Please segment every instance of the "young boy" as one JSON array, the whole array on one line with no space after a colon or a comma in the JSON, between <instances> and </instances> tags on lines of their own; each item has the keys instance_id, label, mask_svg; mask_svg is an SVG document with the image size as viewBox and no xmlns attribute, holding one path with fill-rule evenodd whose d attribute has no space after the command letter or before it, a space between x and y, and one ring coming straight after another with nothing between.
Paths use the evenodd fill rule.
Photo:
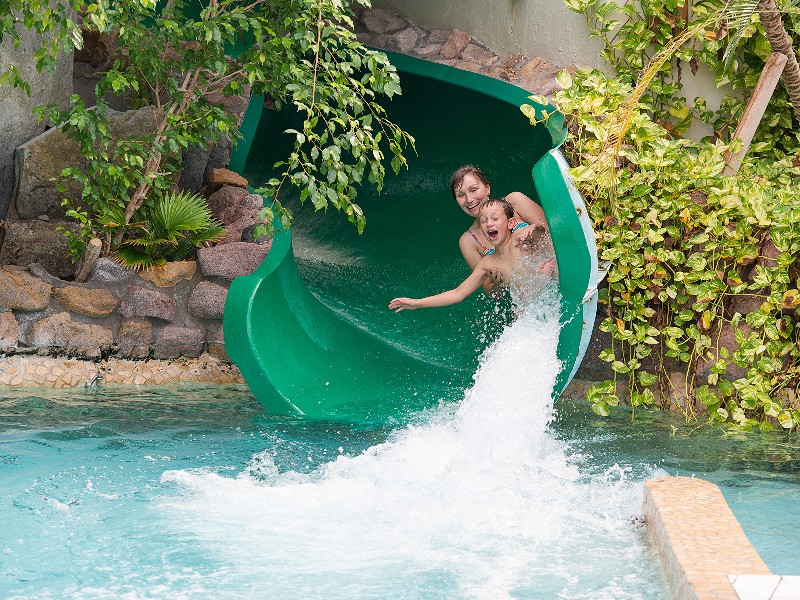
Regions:
<instances>
[{"instance_id":1,"label":"young boy","mask_svg":"<svg viewBox=\"0 0 800 600\"><path fill-rule=\"evenodd\" d=\"M481 203L478 214L481 230L494 247L494 251L481 258L470 276L454 289L432 296L419 299L407 298L395 298L389 304L389 309L399 312L403 310L446 306L458 303L480 288L487 276L504 287L509 287L518 279L524 279L532 274L544 274L555 277L556 273L554 258L546 258L533 265L525 263L524 258L536 253L538 256L548 252L550 246L546 241L544 228L517 223L514 217L514 207L504 199L490 199Z\"/></svg>"}]
</instances>

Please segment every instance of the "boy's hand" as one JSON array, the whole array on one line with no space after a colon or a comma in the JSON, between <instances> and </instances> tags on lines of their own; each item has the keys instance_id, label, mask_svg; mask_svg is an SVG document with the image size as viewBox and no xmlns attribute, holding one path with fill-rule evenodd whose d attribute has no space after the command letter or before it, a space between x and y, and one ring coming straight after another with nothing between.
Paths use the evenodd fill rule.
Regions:
<instances>
[{"instance_id":1,"label":"boy's hand","mask_svg":"<svg viewBox=\"0 0 800 600\"><path fill-rule=\"evenodd\" d=\"M529 250L533 248L533 241L535 240L530 239L535 230L535 227L529 226L523 229L519 230L517 237L516 246L521 249L525 250Z\"/></svg>"},{"instance_id":2,"label":"boy's hand","mask_svg":"<svg viewBox=\"0 0 800 600\"><path fill-rule=\"evenodd\" d=\"M489 268L487 271L487 275L494 284L502 284L502 277L499 269L495 268Z\"/></svg>"},{"instance_id":3,"label":"boy's hand","mask_svg":"<svg viewBox=\"0 0 800 600\"><path fill-rule=\"evenodd\" d=\"M413 310L418 308L418 302L416 299L408 298L394 298L389 304L388 308L396 313L397 313L403 310Z\"/></svg>"},{"instance_id":4,"label":"boy's hand","mask_svg":"<svg viewBox=\"0 0 800 600\"><path fill-rule=\"evenodd\" d=\"M546 259L541 262L537 268L537 272L539 273L548 275L552 277L556 276L558 271L557 262L552 259Z\"/></svg>"}]
</instances>

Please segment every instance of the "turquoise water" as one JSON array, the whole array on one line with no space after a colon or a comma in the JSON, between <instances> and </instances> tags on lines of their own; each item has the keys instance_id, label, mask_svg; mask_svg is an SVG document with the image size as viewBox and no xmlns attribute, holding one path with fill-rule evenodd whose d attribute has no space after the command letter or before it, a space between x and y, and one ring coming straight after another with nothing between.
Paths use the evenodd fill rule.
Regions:
<instances>
[{"instance_id":1,"label":"turquoise water","mask_svg":"<svg viewBox=\"0 0 800 600\"><path fill-rule=\"evenodd\" d=\"M297 515L283 514L275 532L266 529L258 486L269 486L271 475L261 472L267 455L282 475L300 486L313 486L314 472L339 456L355 456L392 438L393 431L270 418L241 386L183 386L150 391L108 388L68 392L4 390L0 393L0 516L0 596L15 598L72 597L88 598L247 597L301 597L380 597L394 589L396 597L459 597L455 573L412 562L401 568L384 555L390 574L370 562L369 549L361 549L350 565L324 565L328 557L270 575L268 585L259 554L280 563L280 549L264 550L260 544L280 544L288 554L302 551L303 540L292 540L293 519L302 519L306 506L297 506ZM637 514L642 479L660 472L695 475L717 482L760 554L776 573L799 574L800 482L797 445L777 435L740 438L705 431L692 433L661 415L649 417L647 425L632 427L622 412L607 420L598 419L581 404L560 403L552 429L553 437L565 443L578 472L574 481L595 489L581 498L596 505L596 544L583 551L564 539L555 545L578 553L568 575L555 560L554 571L508 593L509 597L660 597L663 586L641 530L626 521L626 513ZM633 554L642 564L632 568L615 554L626 541L641 547ZM644 590L607 589L610 581L643 578ZM609 509L602 495L610 492L627 504L621 514ZM336 547L336 532L327 532L324 521L315 534L334 537L320 544L328 553ZM336 524L345 551L347 518ZM222 505L240 498L245 504L231 508ZM552 512L556 518L570 511L563 506ZM310 535L307 525L296 528L302 536ZM359 522L357 526L369 530L369 522ZM396 523L402 534L408 524ZM336 496L327 499L335 508Z\"/></svg>"},{"instance_id":2,"label":"turquoise water","mask_svg":"<svg viewBox=\"0 0 800 600\"><path fill-rule=\"evenodd\" d=\"M553 426L559 437L570 440L570 447L585 460L585 468L591 469L614 462L624 471L633 473L656 468L670 475L696 476L717 483L755 549L775 574L800 575L800 448L800 440L797 435L774 432L766 434L747 434L729 431L720 427L687 425L677 416L639 410L636 425L631 424L627 410L620 410L609 419L601 419L587 410L585 403L561 401L558 406L558 416Z\"/></svg>"},{"instance_id":3,"label":"turquoise water","mask_svg":"<svg viewBox=\"0 0 800 600\"><path fill-rule=\"evenodd\" d=\"M459 402L438 407L393 427L372 428L271 418L239 387L186 386L150 391L129 389L5 391L0 402L0 511L5 525L0 531L0 596L11 598L558 598L666 598L661 571L646 542L646 532L631 519L640 512L642 481L657 469L622 476L615 465L580 467L567 440L558 439L549 425L553 415L549 393L559 367L555 352L558 316L529 314L504 331L482 360L473 385Z\"/></svg>"},{"instance_id":4,"label":"turquoise water","mask_svg":"<svg viewBox=\"0 0 800 600\"><path fill-rule=\"evenodd\" d=\"M156 390L106 387L65 391L4 389L0 395L0 598L37 598L667 598L664 577L639 520L644 480L657 474L692 474L718 482L764 560L779 574L796 574L800 563L798 442L781 435L735 436L715 430L693 431L666 415L639 413L641 424L633 427L623 411L606 420L595 417L584 404L561 401L554 411L549 395L559 366L554 352L559 321L550 301L506 327L481 358L473 383L460 401L439 406L405 421L377 427L306 421L267 416L243 386L173 385Z\"/></svg>"}]
</instances>

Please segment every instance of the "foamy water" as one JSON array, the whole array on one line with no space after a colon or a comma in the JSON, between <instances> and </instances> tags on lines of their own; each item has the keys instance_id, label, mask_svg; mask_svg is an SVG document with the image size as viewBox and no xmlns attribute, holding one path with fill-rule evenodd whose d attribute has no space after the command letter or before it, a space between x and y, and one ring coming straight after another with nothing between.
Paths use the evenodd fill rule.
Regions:
<instances>
[{"instance_id":1,"label":"foamy water","mask_svg":"<svg viewBox=\"0 0 800 600\"><path fill-rule=\"evenodd\" d=\"M193 535L217 563L231 566L215 576L239 591L271 598L554 598L653 598L663 594L639 530L631 521L640 511L642 488L617 467L596 475L582 475L565 443L555 439L548 427L554 415L551 393L560 365L556 355L559 324L558 299L551 289L484 352L473 385L459 404L422 414L415 424L393 433L387 441L353 457L343 455L310 473L280 471L270 451L258 453L238 476L226 477L200 470L165 471L161 481L177 484L179 493L159 505L168 514L168 532ZM623 561L624 569L606 569L603 561Z\"/></svg>"}]
</instances>

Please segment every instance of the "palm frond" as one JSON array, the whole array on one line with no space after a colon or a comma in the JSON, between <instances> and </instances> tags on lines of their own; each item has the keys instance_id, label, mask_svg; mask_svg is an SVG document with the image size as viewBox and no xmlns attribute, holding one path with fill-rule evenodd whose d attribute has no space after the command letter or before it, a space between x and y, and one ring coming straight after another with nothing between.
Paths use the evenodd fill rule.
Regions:
<instances>
[{"instance_id":1,"label":"palm frond","mask_svg":"<svg viewBox=\"0 0 800 600\"><path fill-rule=\"evenodd\" d=\"M729 68L733 59L734 53L752 20L753 15L757 10L759 4L759 0L728 0L721 14L722 18L728 21L728 29L733 32L723 55L723 69L727 71Z\"/></svg>"},{"instance_id":2,"label":"palm frond","mask_svg":"<svg viewBox=\"0 0 800 600\"><path fill-rule=\"evenodd\" d=\"M164 256L167 261L179 261L187 259L195 249L195 247L188 239L184 239L164 253Z\"/></svg>"},{"instance_id":3,"label":"palm frond","mask_svg":"<svg viewBox=\"0 0 800 600\"><path fill-rule=\"evenodd\" d=\"M174 191L162 198L156 207L154 217L165 230L167 236L174 237L180 232L194 232L206 228L213 219L211 212L204 198L192 192L184 191L178 192Z\"/></svg>"},{"instance_id":4,"label":"palm frond","mask_svg":"<svg viewBox=\"0 0 800 600\"><path fill-rule=\"evenodd\" d=\"M637 82L628 99L622 107L613 114L608 130L609 132L604 151L596 158L613 169L626 133L630 125L635 108L647 90L652 80L663 65L672 58L675 52L689 40L705 29L713 19L709 19L693 25L674 38L655 55L641 73Z\"/></svg>"},{"instance_id":5,"label":"palm frond","mask_svg":"<svg viewBox=\"0 0 800 600\"><path fill-rule=\"evenodd\" d=\"M114 204L110 204L103 207L101 211L99 211L96 217L97 222L104 227L109 228L125 227L125 221L124 208ZM145 224L142 220L137 222L128 223L127 227L140 228L144 228Z\"/></svg>"},{"instance_id":6,"label":"palm frond","mask_svg":"<svg viewBox=\"0 0 800 600\"><path fill-rule=\"evenodd\" d=\"M167 261L162 258L154 258L148 253L129 246L118 248L115 254L116 261L126 267L135 271L163 264Z\"/></svg>"},{"instance_id":7,"label":"palm frond","mask_svg":"<svg viewBox=\"0 0 800 600\"><path fill-rule=\"evenodd\" d=\"M177 245L178 241L173 239L155 238L135 238L127 239L122 242L121 246L148 247L152 247L160 245L172 246Z\"/></svg>"},{"instance_id":8,"label":"palm frond","mask_svg":"<svg viewBox=\"0 0 800 600\"><path fill-rule=\"evenodd\" d=\"M201 246L204 242L215 242L223 238L226 234L226 229L224 225L217 221L212 221L212 223L205 229L193 233L190 237L191 242L197 247Z\"/></svg>"}]
</instances>

